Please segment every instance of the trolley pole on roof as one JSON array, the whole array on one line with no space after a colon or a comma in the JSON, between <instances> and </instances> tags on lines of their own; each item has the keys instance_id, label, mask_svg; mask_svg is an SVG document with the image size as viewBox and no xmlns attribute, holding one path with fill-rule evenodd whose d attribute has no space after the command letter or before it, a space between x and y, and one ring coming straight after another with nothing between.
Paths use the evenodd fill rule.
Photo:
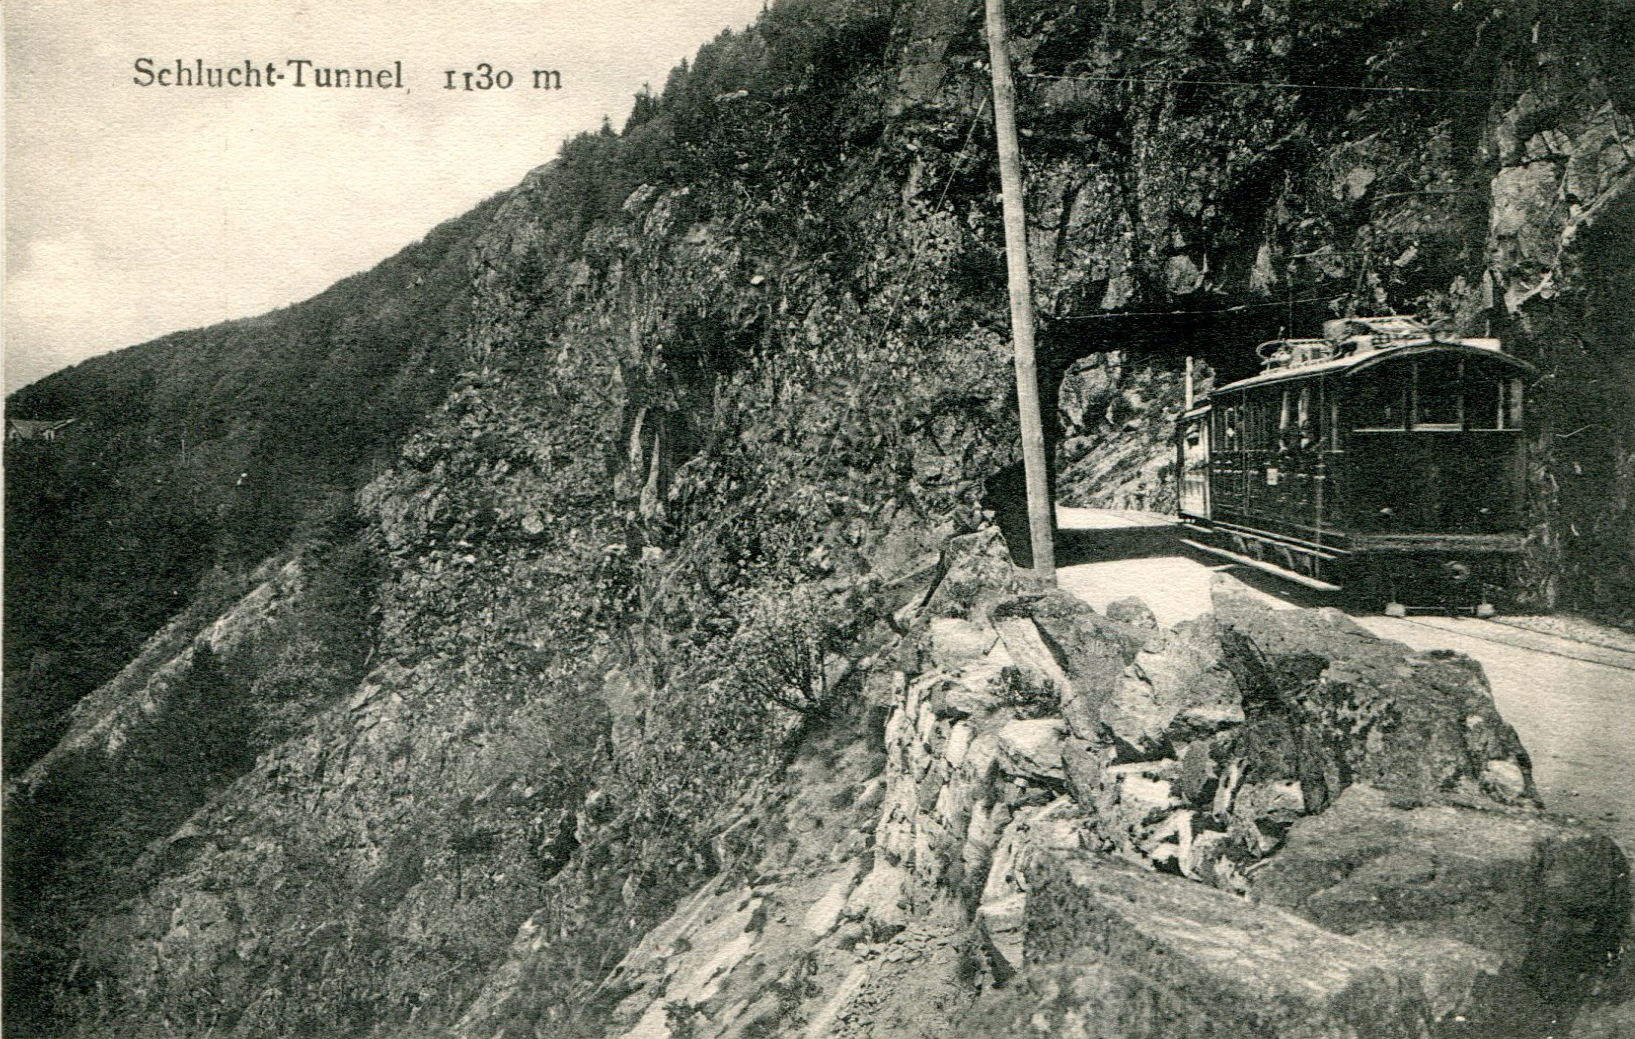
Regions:
<instances>
[{"instance_id":1,"label":"trolley pole on roof","mask_svg":"<svg viewBox=\"0 0 1635 1039\"><path fill-rule=\"evenodd\" d=\"M1032 301L1026 237L1023 182L1015 119L1015 93L1007 47L1007 30L1003 0L986 0L986 20L993 88L996 139L1000 170L1010 305L1034 575L1040 586L1051 587L1056 583L1053 543L1053 520L1041 420L1034 345L1035 318Z\"/></svg>"}]
</instances>

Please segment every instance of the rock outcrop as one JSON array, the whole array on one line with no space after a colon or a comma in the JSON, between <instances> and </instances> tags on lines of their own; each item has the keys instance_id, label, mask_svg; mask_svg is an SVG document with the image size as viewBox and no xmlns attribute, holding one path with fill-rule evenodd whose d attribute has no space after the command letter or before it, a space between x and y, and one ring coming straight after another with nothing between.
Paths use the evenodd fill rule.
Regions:
<instances>
[{"instance_id":1,"label":"rock outcrop","mask_svg":"<svg viewBox=\"0 0 1635 1039\"><path fill-rule=\"evenodd\" d=\"M1413 961L1429 966L1442 957L1447 976L1430 992L1445 1016L1450 1010L1494 1028L1509 1020L1518 1031L1548 1027L1551 1006L1581 991L1624 932L1630 907L1628 864L1611 842L1531 816L1426 802L1359 785L1349 787L1325 813L1296 822L1283 848L1254 873L1249 889L1255 901L1282 906L1333 932L1395 939Z\"/></svg>"},{"instance_id":2,"label":"rock outcrop","mask_svg":"<svg viewBox=\"0 0 1635 1039\"><path fill-rule=\"evenodd\" d=\"M1417 1039L1430 1033L1436 1019L1422 990L1389 943L1363 941L1325 931L1287 913L1172 878L1152 876L1123 867L1064 860L1039 871L1027 911L1032 966L1017 983L988 997L964 1036L1059 1036L1075 1039L1188 1039L1222 1035L1293 1039Z\"/></svg>"},{"instance_id":3,"label":"rock outcrop","mask_svg":"<svg viewBox=\"0 0 1635 1039\"><path fill-rule=\"evenodd\" d=\"M1184 363L1172 357L1155 357L1116 349L1084 357L1069 364L1061 377L1057 409L1062 434L1055 459L1059 470L1055 489L1060 503L1069 506L1134 509L1155 512L1173 512L1177 503L1174 440L1177 419L1185 408ZM1213 372L1206 362L1199 362L1193 375L1196 401L1214 385Z\"/></svg>"},{"instance_id":4,"label":"rock outcrop","mask_svg":"<svg viewBox=\"0 0 1635 1039\"><path fill-rule=\"evenodd\" d=\"M919 663L881 683L885 757L806 755L755 825L796 835L794 842L701 887L629 954L607 983L618 996L612 1033L639 1039L685 1036L1083 1036L1158 1039L1228 1035L1323 1037L1523 1036L1574 1014L1620 937L1629 911L1628 863L1611 841L1541 815L1530 792L1527 760L1486 697L1480 670L1468 661L1418 655L1319 612L1267 610L1222 589L1218 613L1171 631L1119 624L1063 596L977 590L994 548L992 533L961 538L941 580L960 591L902 617L912 630L899 657ZM529 925L457 1034L508 1038L533 960L548 939ZM1115 690L1145 682L1163 687L1159 723L1128 727ZM1517 788L1482 781L1497 760L1512 765L1524 781ZM1067 689L1083 693L1077 718L1057 710ZM1127 737L1135 732L1165 734L1145 744ZM837 787L856 795L823 805Z\"/></svg>"}]
</instances>

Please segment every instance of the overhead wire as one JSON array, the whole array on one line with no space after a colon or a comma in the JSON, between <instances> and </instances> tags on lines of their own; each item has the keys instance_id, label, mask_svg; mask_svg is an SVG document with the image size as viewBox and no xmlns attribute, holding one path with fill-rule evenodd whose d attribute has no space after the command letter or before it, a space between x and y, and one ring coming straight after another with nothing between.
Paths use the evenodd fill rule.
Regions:
<instances>
[{"instance_id":1,"label":"overhead wire","mask_svg":"<svg viewBox=\"0 0 1635 1039\"><path fill-rule=\"evenodd\" d=\"M1080 74L1023 73L1023 78L1034 79L1115 83L1136 83L1156 85L1195 85L1253 87L1273 89L1320 90L1383 93L1412 93L1478 95L1483 91L1467 88L1326 84L1274 81L1205 79L1181 77L1147 77Z\"/></svg>"},{"instance_id":2,"label":"overhead wire","mask_svg":"<svg viewBox=\"0 0 1635 1039\"><path fill-rule=\"evenodd\" d=\"M1096 314L1056 316L1052 321L1083 321L1122 318L1217 315L1233 313L1249 309L1315 302L1327 302L1344 293L1338 293L1291 300L1275 300L1257 303L1237 304L1226 308L1132 312L1108 312Z\"/></svg>"}]
</instances>

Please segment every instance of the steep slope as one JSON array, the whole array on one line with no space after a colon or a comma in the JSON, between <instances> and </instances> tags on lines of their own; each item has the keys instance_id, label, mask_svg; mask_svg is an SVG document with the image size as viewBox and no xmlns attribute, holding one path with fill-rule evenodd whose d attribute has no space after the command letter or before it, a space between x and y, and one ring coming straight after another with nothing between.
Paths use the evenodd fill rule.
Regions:
<instances>
[{"instance_id":1,"label":"steep slope","mask_svg":"<svg viewBox=\"0 0 1635 1039\"><path fill-rule=\"evenodd\" d=\"M351 495L427 409L442 399L462 360L469 313L469 248L496 203L491 202L435 230L372 270L344 280L311 300L256 318L176 334L80 363L15 392L6 403L10 417L74 417L70 433L50 445L21 444L6 452L5 762L11 772L27 766L62 734L67 708L116 673L165 621L192 602L202 578L213 572L217 585L232 586L309 523Z\"/></svg>"},{"instance_id":2,"label":"steep slope","mask_svg":"<svg viewBox=\"0 0 1635 1039\"><path fill-rule=\"evenodd\" d=\"M175 335L77 365L13 394L7 413L75 416L69 434L50 444L19 444L6 451L5 743L8 790L5 851L8 1009L19 1022L49 1011L52 978L71 968L68 947L86 924L140 888L142 848L166 836L326 704L354 687L372 650L377 566L352 497L457 375L470 319L470 243L496 206L491 202L442 226L372 271L342 281L313 300L258 318Z\"/></svg>"},{"instance_id":3,"label":"steep slope","mask_svg":"<svg viewBox=\"0 0 1635 1039\"><path fill-rule=\"evenodd\" d=\"M891 652L866 663L863 696L874 720L860 733L838 725L813 733L781 782L753 799L721 846L721 867L626 954L601 985L614 1003L606 1034L639 1037L1074 1035L1150 1039L1237 1035L1294 1037L1531 1036L1576 1014L1601 952L1615 944L1629 906L1620 874L1628 865L1613 843L1534 813L1526 758L1469 661L1379 641L1337 614L1267 610L1222 581L1214 614L1161 631L1130 602L1115 621L1061 595L1021 593L995 536L985 532L954 540L948 566L899 616L908 631ZM521 926L507 958L451 1034L496 1039L536 1034L556 938L543 914Z\"/></svg>"},{"instance_id":4,"label":"steep slope","mask_svg":"<svg viewBox=\"0 0 1635 1039\"><path fill-rule=\"evenodd\" d=\"M980 14L972 4L777 3L749 33L723 36L638 105L623 133L584 136L469 223L469 329L458 377L356 499L372 620L354 687L310 702L300 725L200 801L199 811L128 864L105 864L129 898L44 937L37 991L53 995L58 1020L94 1033L445 1035L464 1018L478 1034L602 1035L634 1008L611 969L684 898L757 860L746 816L798 755L830 737L837 770L868 770L873 759L836 733L872 738L883 718L848 713L907 602L928 585L945 538L983 525L983 483L1016 460ZM1541 383L1540 477L1593 459L1551 423L1584 408L1607 426L1613 462L1630 442L1624 381L1582 376L1627 370L1613 306L1628 271L1610 264L1628 195L1628 24L1602 8L1374 3L1295 13L1290 4L1196 1L1175 5L1014 4L1023 92L1034 250L1053 396L1067 366L1101 350L1204 356L1226 378L1243 372L1239 346L1344 309L1426 309L1503 325L1513 347L1570 375ZM1537 593L1604 609L1624 586L1602 543L1629 530L1631 478L1612 469L1597 513L1570 492L1539 500ZM1500 218L1511 170L1538 138L1525 198L1535 203L1572 182L1573 200ZM1166 80L1326 84L1363 90L1217 89ZM1551 275L1551 296L1504 295L1526 272ZM490 1000L514 974L526 998ZM1535 90L1560 100L1546 111L1522 98ZM1587 338L1571 316L1602 315Z\"/></svg>"}]
</instances>

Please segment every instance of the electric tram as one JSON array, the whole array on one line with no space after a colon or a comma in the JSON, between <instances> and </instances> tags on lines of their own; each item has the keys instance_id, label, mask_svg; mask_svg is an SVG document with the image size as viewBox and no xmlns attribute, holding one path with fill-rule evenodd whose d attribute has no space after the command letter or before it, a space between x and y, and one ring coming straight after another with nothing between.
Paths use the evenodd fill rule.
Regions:
<instances>
[{"instance_id":1,"label":"electric tram","mask_svg":"<svg viewBox=\"0 0 1635 1039\"><path fill-rule=\"evenodd\" d=\"M1178 428L1179 518L1191 547L1315 588L1373 598L1396 616L1412 608L1467 609L1486 617L1523 542L1524 386L1534 369L1502 351L1495 339L1443 339L1409 316L1326 321L1322 339L1285 339L1260 345L1261 374L1222 386L1184 414Z\"/></svg>"}]
</instances>

